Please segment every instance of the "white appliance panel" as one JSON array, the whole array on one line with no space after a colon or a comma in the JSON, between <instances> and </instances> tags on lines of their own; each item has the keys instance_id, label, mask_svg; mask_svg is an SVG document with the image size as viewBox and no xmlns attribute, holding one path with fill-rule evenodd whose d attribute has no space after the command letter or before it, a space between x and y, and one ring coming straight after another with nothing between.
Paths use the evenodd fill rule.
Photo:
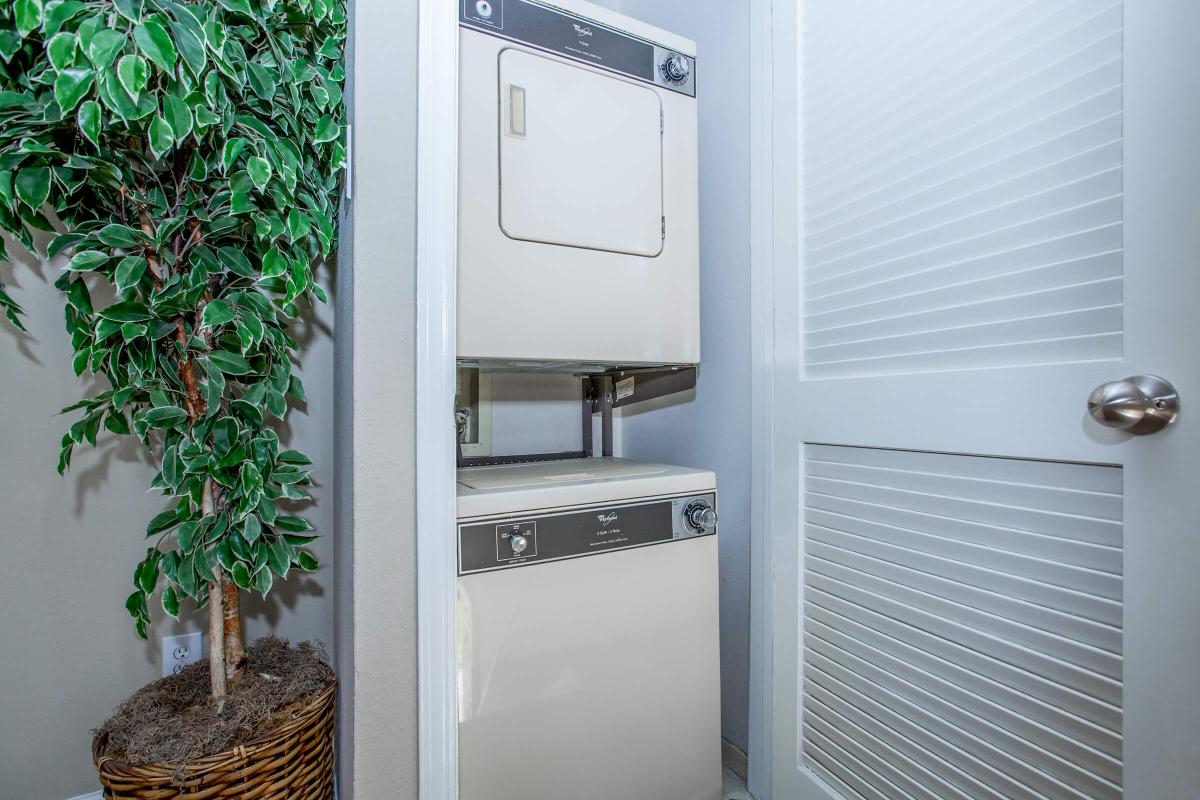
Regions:
<instances>
[{"instance_id":1,"label":"white appliance panel","mask_svg":"<svg viewBox=\"0 0 1200 800\"><path fill-rule=\"evenodd\" d=\"M499 133L501 228L512 239L650 257L657 257L663 250L662 146L662 104L656 91L642 84L608 76L555 59L508 48L500 56L501 102L503 106Z\"/></svg>"},{"instance_id":2,"label":"white appliance panel","mask_svg":"<svg viewBox=\"0 0 1200 800\"><path fill-rule=\"evenodd\" d=\"M460 800L527 800L531 798L695 800L720 800L719 686L717 640L717 541L712 536L541 565L465 576L459 581Z\"/></svg>"}]
</instances>

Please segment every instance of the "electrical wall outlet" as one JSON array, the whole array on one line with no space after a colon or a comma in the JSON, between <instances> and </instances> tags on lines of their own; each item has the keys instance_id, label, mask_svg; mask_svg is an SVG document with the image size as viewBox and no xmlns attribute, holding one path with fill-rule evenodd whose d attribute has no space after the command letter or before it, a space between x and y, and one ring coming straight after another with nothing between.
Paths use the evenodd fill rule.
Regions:
<instances>
[{"instance_id":1,"label":"electrical wall outlet","mask_svg":"<svg viewBox=\"0 0 1200 800\"><path fill-rule=\"evenodd\" d=\"M203 657L203 636L199 631L178 636L162 638L162 673L164 677L179 673L187 665L200 661Z\"/></svg>"}]
</instances>

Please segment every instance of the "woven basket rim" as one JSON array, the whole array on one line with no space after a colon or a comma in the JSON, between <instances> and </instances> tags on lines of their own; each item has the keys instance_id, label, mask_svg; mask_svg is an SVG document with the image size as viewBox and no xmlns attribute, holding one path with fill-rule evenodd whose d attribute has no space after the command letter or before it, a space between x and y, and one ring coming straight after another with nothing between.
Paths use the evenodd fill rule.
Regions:
<instances>
[{"instance_id":1,"label":"woven basket rim","mask_svg":"<svg viewBox=\"0 0 1200 800\"><path fill-rule=\"evenodd\" d=\"M216 767L226 769L231 759L252 754L292 735L299 723L323 714L333 702L338 685L337 676L331 676L324 689L312 697L294 717L276 728L244 743L235 748L199 758L182 766L188 774L194 776L202 774L208 769ZM160 770L165 774L173 774L179 770L178 766L155 762L134 765L124 760L100 755L101 736L94 736L92 743L93 764L99 773Z\"/></svg>"}]
</instances>

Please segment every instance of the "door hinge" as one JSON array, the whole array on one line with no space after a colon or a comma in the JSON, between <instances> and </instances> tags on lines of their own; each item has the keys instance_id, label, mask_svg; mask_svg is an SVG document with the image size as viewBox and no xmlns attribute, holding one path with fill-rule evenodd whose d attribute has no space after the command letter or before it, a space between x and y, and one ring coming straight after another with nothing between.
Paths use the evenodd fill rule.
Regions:
<instances>
[{"instance_id":1,"label":"door hinge","mask_svg":"<svg viewBox=\"0 0 1200 800\"><path fill-rule=\"evenodd\" d=\"M344 192L346 201L351 201L353 194L353 138L352 125L348 123L346 127L345 140Z\"/></svg>"}]
</instances>

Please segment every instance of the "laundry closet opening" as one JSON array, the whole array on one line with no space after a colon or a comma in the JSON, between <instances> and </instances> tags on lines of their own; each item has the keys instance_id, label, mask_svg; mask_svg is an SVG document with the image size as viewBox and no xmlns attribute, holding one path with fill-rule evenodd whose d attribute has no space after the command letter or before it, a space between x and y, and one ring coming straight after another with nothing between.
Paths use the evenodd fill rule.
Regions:
<instances>
[{"instance_id":1,"label":"laundry closet opening","mask_svg":"<svg viewBox=\"0 0 1200 800\"><path fill-rule=\"evenodd\" d=\"M657 677L636 665L645 658L669 664L686 653L692 679L659 694L671 708L652 720L597 676L587 688L563 685L555 698L509 685L507 697L523 711L506 717L469 687L459 689L460 789L468 794L475 775L487 774L537 795L543 789L485 755L498 726L535 732L558 712L581 712L600 730L644 729L690 742L691 756L630 740L608 754L632 764L626 784L609 775L594 783L624 796L720 798L722 760L745 772L748 745L750 402L748 11L713 2L505 2L463 2L460 11L459 175L456 423L459 467L459 676L469 684L487 664L504 686L506 643L481 609L522 590L554 604L551 586L589 586L592 606L635 598L644 610L621 612L640 627L607 634L627 666L625 681L656 685ZM522 647L543 654L542 677L567 679L552 667L559 658L580 676L594 674L543 639L530 639ZM539 612L519 604L500 614L522 626ZM618 577L606 584L604 565L626 563ZM596 645L587 637L570 640L576 654ZM687 615L665 599L689 596ZM591 557L575 549L586 527ZM556 602L573 608L570 592ZM568 758L564 769L587 769Z\"/></svg>"}]
</instances>

